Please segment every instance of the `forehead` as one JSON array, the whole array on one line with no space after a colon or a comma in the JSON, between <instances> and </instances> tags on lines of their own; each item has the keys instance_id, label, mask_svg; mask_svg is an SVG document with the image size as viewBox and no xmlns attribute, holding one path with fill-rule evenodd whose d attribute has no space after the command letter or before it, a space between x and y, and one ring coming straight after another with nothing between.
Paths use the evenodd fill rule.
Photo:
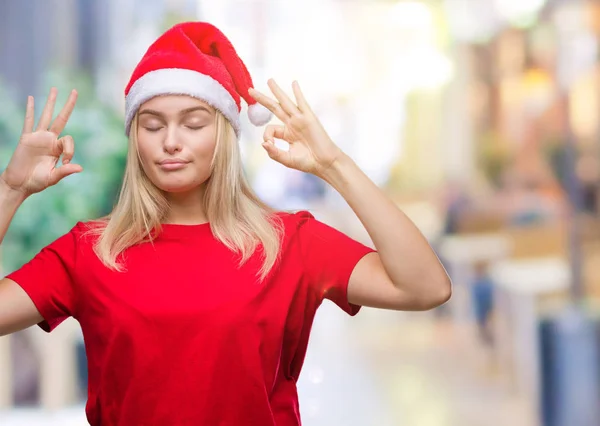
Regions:
<instances>
[{"instance_id":1,"label":"forehead","mask_svg":"<svg viewBox=\"0 0 600 426\"><path fill-rule=\"evenodd\" d=\"M203 107L212 113L214 109L204 101L187 95L159 95L143 103L140 107L140 111L147 109L165 113L175 112L197 107Z\"/></svg>"}]
</instances>

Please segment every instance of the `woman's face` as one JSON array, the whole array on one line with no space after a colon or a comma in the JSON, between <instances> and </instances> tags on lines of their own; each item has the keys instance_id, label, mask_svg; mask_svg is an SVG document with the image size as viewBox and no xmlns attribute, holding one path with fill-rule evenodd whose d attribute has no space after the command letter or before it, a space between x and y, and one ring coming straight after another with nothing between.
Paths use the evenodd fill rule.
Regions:
<instances>
[{"instance_id":1,"label":"woman's face","mask_svg":"<svg viewBox=\"0 0 600 426\"><path fill-rule=\"evenodd\" d=\"M160 189L167 192L185 192L193 190L204 184L209 177L216 141L216 114L214 109L201 100L183 95L166 95L153 98L142 104L139 110L137 136L138 149L144 171L151 181Z\"/></svg>"}]
</instances>

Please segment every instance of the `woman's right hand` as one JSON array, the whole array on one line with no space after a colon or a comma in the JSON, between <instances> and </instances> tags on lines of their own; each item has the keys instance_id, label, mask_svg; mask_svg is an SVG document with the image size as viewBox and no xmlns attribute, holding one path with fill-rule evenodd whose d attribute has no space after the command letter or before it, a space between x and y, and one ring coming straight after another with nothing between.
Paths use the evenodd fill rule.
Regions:
<instances>
[{"instance_id":1,"label":"woman's right hand","mask_svg":"<svg viewBox=\"0 0 600 426\"><path fill-rule=\"evenodd\" d=\"M74 142L71 136L59 137L65 126L74 108L77 97L77 92L73 90L62 110L52 123L52 118L57 95L57 88L52 88L36 129L34 131L34 100L32 96L28 96L26 115L22 135L15 151L7 167L0 177L10 189L22 192L26 196L39 192L57 183L65 177L82 171L82 166L70 163L74 154ZM62 166L57 165L62 155Z\"/></svg>"}]
</instances>

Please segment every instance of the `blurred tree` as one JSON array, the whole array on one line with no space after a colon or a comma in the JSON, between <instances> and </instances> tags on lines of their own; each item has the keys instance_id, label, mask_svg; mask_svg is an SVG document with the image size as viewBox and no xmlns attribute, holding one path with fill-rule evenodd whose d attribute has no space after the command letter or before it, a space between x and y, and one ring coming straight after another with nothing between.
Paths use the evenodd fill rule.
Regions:
<instances>
[{"instance_id":1,"label":"blurred tree","mask_svg":"<svg viewBox=\"0 0 600 426\"><path fill-rule=\"evenodd\" d=\"M20 208L10 226L2 248L2 262L6 272L14 270L34 256L40 249L71 229L77 221L89 220L110 213L120 187L126 160L127 140L124 134L123 119L116 110L99 102L95 94L95 88L90 78L84 74L54 71L48 74L44 87L57 86L59 93L55 115L62 107L71 89L78 89L78 102L64 133L73 136L76 148L73 162L83 165L83 173L68 177L57 185L31 197ZM24 102L12 102L5 87L0 83L0 96L4 100L0 104L0 171L6 167L18 141L24 117ZM46 99L47 93L36 95L36 116L40 114Z\"/></svg>"}]
</instances>

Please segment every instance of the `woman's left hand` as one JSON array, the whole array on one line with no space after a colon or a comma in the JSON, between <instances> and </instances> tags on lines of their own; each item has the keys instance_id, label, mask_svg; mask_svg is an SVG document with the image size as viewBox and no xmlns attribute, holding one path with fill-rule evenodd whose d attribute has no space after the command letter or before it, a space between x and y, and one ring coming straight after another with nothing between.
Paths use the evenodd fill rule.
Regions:
<instances>
[{"instance_id":1,"label":"woman's left hand","mask_svg":"<svg viewBox=\"0 0 600 426\"><path fill-rule=\"evenodd\" d=\"M277 84L270 78L268 85L277 100L272 99L254 89L250 89L249 93L256 101L264 106L282 121L283 125L268 125L265 130L262 145L271 158L287 167L310 173L320 177L344 155L342 151L331 139L305 99L297 82L291 83L296 102L295 104ZM289 150L285 151L275 146L274 142L275 138L285 141L289 144Z\"/></svg>"}]
</instances>

